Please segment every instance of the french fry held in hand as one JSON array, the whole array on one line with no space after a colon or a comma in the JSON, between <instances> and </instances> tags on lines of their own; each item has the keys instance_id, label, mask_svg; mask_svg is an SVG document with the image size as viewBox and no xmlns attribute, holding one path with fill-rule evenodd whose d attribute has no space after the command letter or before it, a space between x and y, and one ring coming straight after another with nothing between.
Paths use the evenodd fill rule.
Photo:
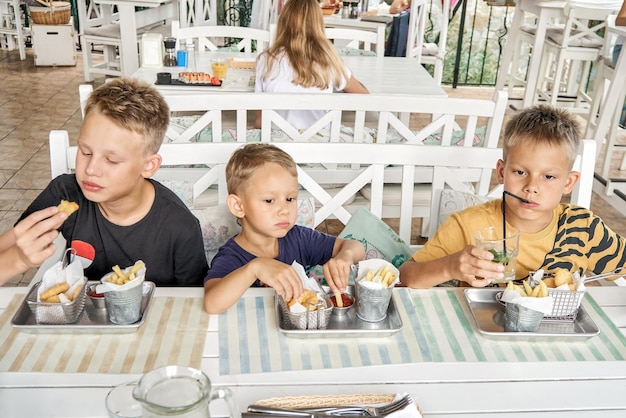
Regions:
<instances>
[{"instance_id":1,"label":"french fry held in hand","mask_svg":"<svg viewBox=\"0 0 626 418\"><path fill-rule=\"evenodd\" d=\"M507 290L511 290L516 292L525 297L537 297L539 298L548 296L548 288L542 279L533 289L527 279L522 282L523 288L514 284L512 282L508 282L507 286Z\"/></svg>"},{"instance_id":2,"label":"french fry held in hand","mask_svg":"<svg viewBox=\"0 0 626 418\"><path fill-rule=\"evenodd\" d=\"M144 267L144 263L141 261L137 261L131 268L127 274L123 272L121 268L117 265L112 267L113 273L108 280L111 284L123 285L135 279L137 271Z\"/></svg>"}]
</instances>

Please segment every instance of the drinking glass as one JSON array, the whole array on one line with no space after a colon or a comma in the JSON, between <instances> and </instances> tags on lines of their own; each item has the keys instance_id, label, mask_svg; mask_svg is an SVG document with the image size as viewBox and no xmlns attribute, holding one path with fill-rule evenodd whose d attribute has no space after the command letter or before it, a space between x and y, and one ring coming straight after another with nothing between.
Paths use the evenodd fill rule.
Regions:
<instances>
[{"instance_id":1,"label":"drinking glass","mask_svg":"<svg viewBox=\"0 0 626 418\"><path fill-rule=\"evenodd\" d=\"M488 278L494 283L504 283L515 279L516 261L519 249L519 231L513 228L508 227L506 230L506 237L503 237L503 229L494 227L489 227L478 230L474 234L474 239L477 247L489 251L494 255L493 262L504 264L504 276L502 279Z\"/></svg>"}]
</instances>

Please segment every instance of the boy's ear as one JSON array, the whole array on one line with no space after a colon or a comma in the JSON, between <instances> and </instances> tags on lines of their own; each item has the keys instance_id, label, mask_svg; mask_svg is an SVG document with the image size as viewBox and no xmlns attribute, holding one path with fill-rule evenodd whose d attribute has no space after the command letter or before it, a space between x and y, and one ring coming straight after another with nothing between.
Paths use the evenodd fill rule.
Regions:
<instances>
[{"instance_id":1,"label":"boy's ear","mask_svg":"<svg viewBox=\"0 0 626 418\"><path fill-rule=\"evenodd\" d=\"M228 207L231 212L235 217L240 218L244 217L245 213L241 199L237 195L229 194L226 201Z\"/></svg>"},{"instance_id":2,"label":"boy's ear","mask_svg":"<svg viewBox=\"0 0 626 418\"><path fill-rule=\"evenodd\" d=\"M503 184L504 182L504 170L505 164L503 160L499 159L496 166L496 176L498 184Z\"/></svg>"},{"instance_id":3,"label":"boy's ear","mask_svg":"<svg viewBox=\"0 0 626 418\"><path fill-rule=\"evenodd\" d=\"M580 178L580 173L576 171L571 171L566 182L564 186L563 194L567 195L568 194L572 191L574 187L577 183Z\"/></svg>"},{"instance_id":4,"label":"boy's ear","mask_svg":"<svg viewBox=\"0 0 626 418\"><path fill-rule=\"evenodd\" d=\"M158 154L152 154L145 159L144 164L142 175L145 178L149 178L153 176L160 167L162 162L162 157Z\"/></svg>"}]
</instances>

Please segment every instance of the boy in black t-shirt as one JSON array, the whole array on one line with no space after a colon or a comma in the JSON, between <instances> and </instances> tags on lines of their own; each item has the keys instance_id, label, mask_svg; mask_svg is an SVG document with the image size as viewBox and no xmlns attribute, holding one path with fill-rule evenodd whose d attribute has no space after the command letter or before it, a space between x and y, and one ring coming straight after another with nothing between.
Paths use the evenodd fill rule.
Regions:
<instances>
[{"instance_id":1,"label":"boy in black t-shirt","mask_svg":"<svg viewBox=\"0 0 626 418\"><path fill-rule=\"evenodd\" d=\"M202 233L198 221L177 196L159 183L150 179L162 164L158 151L169 122L169 109L163 98L153 87L139 81L121 78L111 81L94 90L86 103L84 121L79 134L75 174L62 175L52 180L45 190L39 195L23 214L22 219L36 211L59 204L62 199L78 203L79 209L61 225L60 230L70 247L76 250L88 278L98 280L115 266L126 267L141 259L145 262L147 270L146 279L161 285L180 286L201 285L208 268L203 247Z\"/></svg>"}]
</instances>

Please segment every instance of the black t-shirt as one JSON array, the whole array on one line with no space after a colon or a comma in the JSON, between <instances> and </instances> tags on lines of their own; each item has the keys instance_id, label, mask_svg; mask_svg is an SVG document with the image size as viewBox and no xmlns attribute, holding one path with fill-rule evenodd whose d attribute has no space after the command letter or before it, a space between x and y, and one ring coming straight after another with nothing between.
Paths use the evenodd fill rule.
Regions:
<instances>
[{"instance_id":1,"label":"black t-shirt","mask_svg":"<svg viewBox=\"0 0 626 418\"><path fill-rule=\"evenodd\" d=\"M98 280L110 271L115 264L123 268L133 265L138 260L143 260L146 266L146 279L162 286L202 286L208 267L205 256L201 229L197 219L174 193L156 181L150 180L155 189L155 197L152 207L146 216L135 224L128 226L120 226L112 223L103 216L97 204L86 199L76 181L75 174L60 176L52 180L45 190L36 198L22 215L21 219L38 210L51 206L57 206L62 198L79 204L79 209L65 221L60 230L69 246L75 249L83 264L85 276L92 280Z\"/></svg>"}]
</instances>

